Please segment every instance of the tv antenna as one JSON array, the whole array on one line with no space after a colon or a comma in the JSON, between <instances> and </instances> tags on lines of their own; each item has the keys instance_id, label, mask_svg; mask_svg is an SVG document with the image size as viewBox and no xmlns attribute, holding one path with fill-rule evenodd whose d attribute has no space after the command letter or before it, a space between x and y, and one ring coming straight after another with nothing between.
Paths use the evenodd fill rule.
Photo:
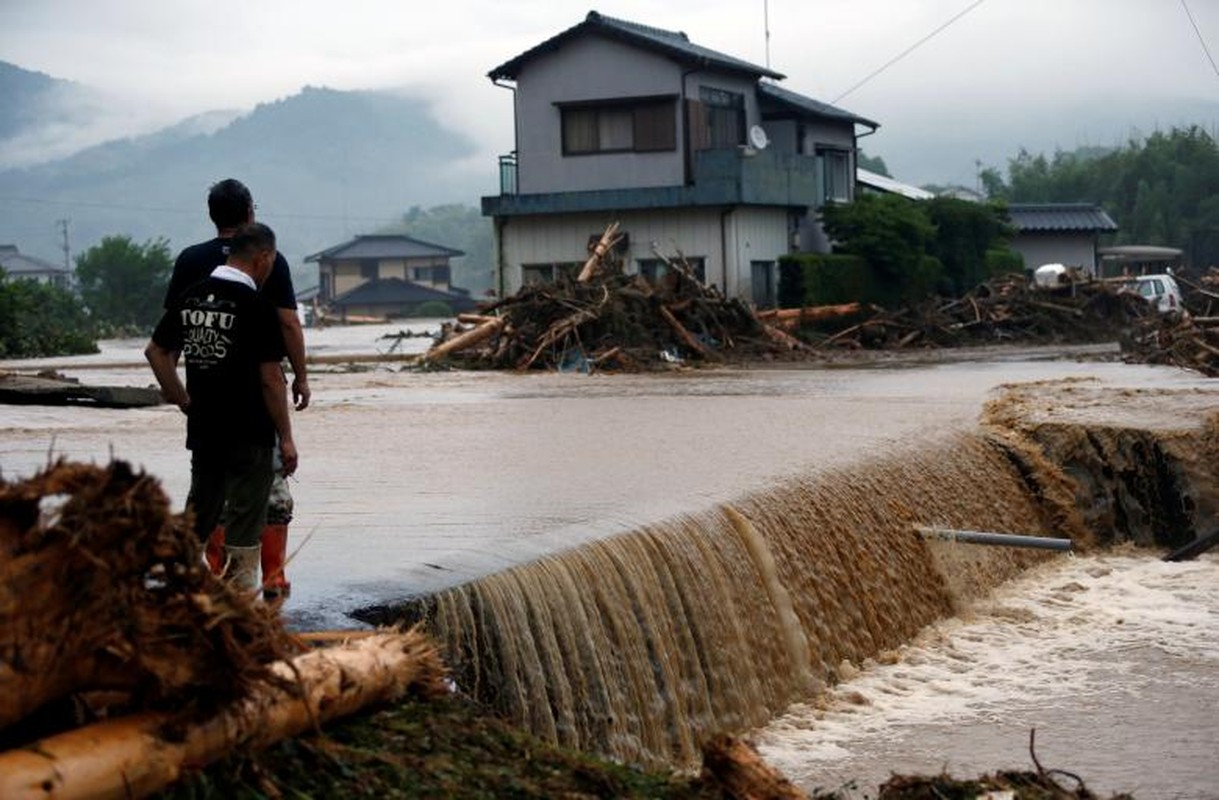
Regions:
<instances>
[{"instance_id":1,"label":"tv antenna","mask_svg":"<svg viewBox=\"0 0 1219 800\"><path fill-rule=\"evenodd\" d=\"M770 52L769 48L770 40L768 5L768 0L763 0L764 12L764 30L765 52L765 65L768 70L770 69Z\"/></svg>"}]
</instances>

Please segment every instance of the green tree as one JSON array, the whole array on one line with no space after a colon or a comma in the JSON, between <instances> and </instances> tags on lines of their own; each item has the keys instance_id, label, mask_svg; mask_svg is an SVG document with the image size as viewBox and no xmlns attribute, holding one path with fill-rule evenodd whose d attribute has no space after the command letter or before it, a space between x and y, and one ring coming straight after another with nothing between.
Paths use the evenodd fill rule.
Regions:
<instances>
[{"instance_id":1,"label":"green tree","mask_svg":"<svg viewBox=\"0 0 1219 800\"><path fill-rule=\"evenodd\" d=\"M861 168L888 177L892 176L883 158L879 156L873 157L869 156L861 150L857 154L857 165Z\"/></svg>"},{"instance_id":2,"label":"green tree","mask_svg":"<svg viewBox=\"0 0 1219 800\"><path fill-rule=\"evenodd\" d=\"M81 295L96 324L117 331L148 330L156 323L162 313L162 304L172 269L172 260L167 239L162 238L151 240L142 245L135 244L129 236L109 236L76 258L76 272Z\"/></svg>"},{"instance_id":3,"label":"green tree","mask_svg":"<svg viewBox=\"0 0 1219 800\"><path fill-rule=\"evenodd\" d=\"M959 295L989 278L988 251L1003 248L1015 232L1007 222L1006 205L999 203L977 203L946 197L938 197L920 204L937 231L928 244L929 253L940 261L944 269L944 282L939 288L944 294Z\"/></svg>"},{"instance_id":4,"label":"green tree","mask_svg":"<svg viewBox=\"0 0 1219 800\"><path fill-rule=\"evenodd\" d=\"M1219 195L1219 145L1204 128L1194 126L1155 133L1143 139L1134 139L1117 149L1082 148L1072 152L1056 152L1051 159L1022 150L1009 163L1006 183L995 169L983 171L982 178L990 197L1014 202L1098 202L1116 221L1120 229L1114 237L1115 244L1146 244L1185 248L1191 263L1202 266L1219 263L1219 222L1212 199Z\"/></svg>"},{"instance_id":5,"label":"green tree","mask_svg":"<svg viewBox=\"0 0 1219 800\"><path fill-rule=\"evenodd\" d=\"M829 204L821 209L822 222L827 233L836 244L835 251L859 256L869 265L880 303L898 304L917 300L932 291L941 277L942 267L928 252L937 231L921 204L896 195L864 194L848 204Z\"/></svg>"},{"instance_id":6,"label":"green tree","mask_svg":"<svg viewBox=\"0 0 1219 800\"><path fill-rule=\"evenodd\" d=\"M26 279L7 281L0 269L0 358L27 358L94 353L98 351L89 317L79 299L66 289Z\"/></svg>"}]
</instances>

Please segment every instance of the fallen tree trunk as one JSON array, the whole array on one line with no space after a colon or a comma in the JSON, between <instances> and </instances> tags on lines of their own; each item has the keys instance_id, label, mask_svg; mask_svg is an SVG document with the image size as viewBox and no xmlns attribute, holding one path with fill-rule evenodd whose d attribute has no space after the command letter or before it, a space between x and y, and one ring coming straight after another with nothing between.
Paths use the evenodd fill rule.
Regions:
<instances>
[{"instance_id":1,"label":"fallen tree trunk","mask_svg":"<svg viewBox=\"0 0 1219 800\"><path fill-rule=\"evenodd\" d=\"M200 768L239 748L258 748L307 731L322 723L402 696L411 690L434 696L444 693L444 669L436 649L423 634L413 630L406 633L387 633L356 640L337 647L313 651L271 666L276 681L263 686L213 716L187 728L182 736L167 738L163 732L174 719L169 714L148 712L110 720L64 733L0 755L0 796L12 800L55 798L61 800L144 797L171 784L187 769Z\"/></svg>"},{"instance_id":2,"label":"fallen tree trunk","mask_svg":"<svg viewBox=\"0 0 1219 800\"><path fill-rule=\"evenodd\" d=\"M453 353L473 346L489 339L503 329L506 321L502 318L494 318L473 329L460 334L429 349L424 358L429 361L442 359Z\"/></svg>"}]
</instances>

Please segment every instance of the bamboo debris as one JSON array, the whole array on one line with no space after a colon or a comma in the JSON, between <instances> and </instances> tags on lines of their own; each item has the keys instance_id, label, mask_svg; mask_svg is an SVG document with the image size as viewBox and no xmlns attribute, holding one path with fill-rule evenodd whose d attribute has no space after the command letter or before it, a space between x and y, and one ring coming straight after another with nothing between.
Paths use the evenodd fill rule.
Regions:
<instances>
[{"instance_id":1,"label":"bamboo debris","mask_svg":"<svg viewBox=\"0 0 1219 800\"><path fill-rule=\"evenodd\" d=\"M620 238L616 222L607 227L578 277L544 285L529 285L445 330L423 359L428 362L459 361L465 365L496 368L580 370L605 369L633 370L693 361L720 362L731 356L770 357L804 347L798 341L759 318L747 304L723 296L716 288L703 285L680 253L674 257L656 253L668 268L663 278L653 284L640 276L624 275L621 264L613 260L614 245Z\"/></svg>"},{"instance_id":2,"label":"bamboo debris","mask_svg":"<svg viewBox=\"0 0 1219 800\"><path fill-rule=\"evenodd\" d=\"M101 722L36 742L28 747L0 754L0 797L16 799L53 797L58 800L145 797L175 782L184 770L200 768L239 748L261 748L369 706L397 699L412 691L434 697L445 693L445 671L435 647L417 629L402 633L381 633L310 652L270 666L278 680L225 707L216 714L172 735L175 719L167 712L147 712Z\"/></svg>"}]
</instances>

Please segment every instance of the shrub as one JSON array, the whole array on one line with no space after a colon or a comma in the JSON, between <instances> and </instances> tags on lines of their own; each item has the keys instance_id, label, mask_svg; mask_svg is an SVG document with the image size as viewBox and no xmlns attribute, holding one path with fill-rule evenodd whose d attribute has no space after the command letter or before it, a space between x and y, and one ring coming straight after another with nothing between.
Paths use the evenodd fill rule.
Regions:
<instances>
[{"instance_id":1,"label":"shrub","mask_svg":"<svg viewBox=\"0 0 1219 800\"><path fill-rule=\"evenodd\" d=\"M447 302L439 300L430 300L422 303L415 307L408 316L415 317L442 318L454 317L453 309Z\"/></svg>"}]
</instances>

